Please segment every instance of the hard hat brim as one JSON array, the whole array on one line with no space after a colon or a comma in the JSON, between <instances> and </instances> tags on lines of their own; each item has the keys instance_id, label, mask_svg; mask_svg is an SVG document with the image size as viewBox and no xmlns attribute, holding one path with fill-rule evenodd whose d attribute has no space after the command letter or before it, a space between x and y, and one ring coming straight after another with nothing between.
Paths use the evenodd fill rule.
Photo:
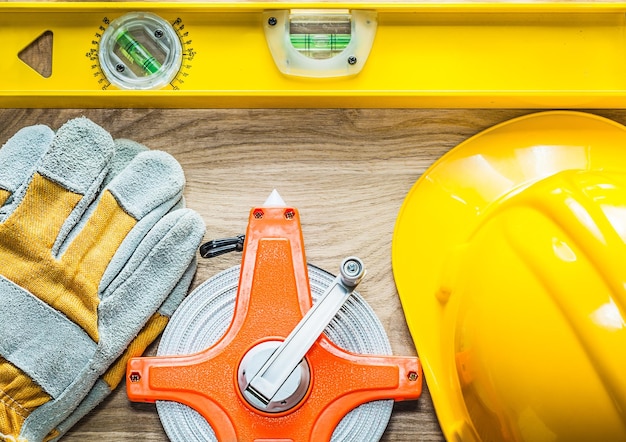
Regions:
<instances>
[{"instance_id":1,"label":"hard hat brim","mask_svg":"<svg viewBox=\"0 0 626 442\"><path fill-rule=\"evenodd\" d=\"M410 331L414 340L443 433L448 440L464 439L469 436L467 425L471 425L458 384L453 348L444 348L444 336L455 331L449 329L455 312L446 306L441 289L453 275L445 274L459 247L463 246L493 208L504 200L536 182L565 170L596 170L624 172L626 161L626 127L602 117L580 112L552 111L531 114L502 123L475 135L444 155L419 178L408 194L399 212L392 241L392 264L395 281Z\"/></svg>"}]
</instances>

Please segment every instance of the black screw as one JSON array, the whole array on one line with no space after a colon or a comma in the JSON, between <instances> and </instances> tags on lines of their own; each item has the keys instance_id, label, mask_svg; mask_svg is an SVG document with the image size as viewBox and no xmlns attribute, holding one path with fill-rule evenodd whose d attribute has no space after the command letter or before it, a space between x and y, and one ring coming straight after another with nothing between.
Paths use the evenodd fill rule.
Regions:
<instances>
[{"instance_id":1,"label":"black screw","mask_svg":"<svg viewBox=\"0 0 626 442\"><path fill-rule=\"evenodd\" d=\"M352 55L348 57L348 60L347 60L350 65L355 65L357 63L357 59L356 56Z\"/></svg>"},{"instance_id":2,"label":"black screw","mask_svg":"<svg viewBox=\"0 0 626 442\"><path fill-rule=\"evenodd\" d=\"M154 32L154 36L157 38L162 38L164 34L163 30L159 29L156 29Z\"/></svg>"},{"instance_id":3,"label":"black screw","mask_svg":"<svg viewBox=\"0 0 626 442\"><path fill-rule=\"evenodd\" d=\"M271 26L275 26L277 23L277 18L275 17L270 17L268 20L268 24Z\"/></svg>"},{"instance_id":4,"label":"black screw","mask_svg":"<svg viewBox=\"0 0 626 442\"><path fill-rule=\"evenodd\" d=\"M123 64L119 63L116 66L116 71L120 73L124 72L125 68L125 66Z\"/></svg>"}]
</instances>

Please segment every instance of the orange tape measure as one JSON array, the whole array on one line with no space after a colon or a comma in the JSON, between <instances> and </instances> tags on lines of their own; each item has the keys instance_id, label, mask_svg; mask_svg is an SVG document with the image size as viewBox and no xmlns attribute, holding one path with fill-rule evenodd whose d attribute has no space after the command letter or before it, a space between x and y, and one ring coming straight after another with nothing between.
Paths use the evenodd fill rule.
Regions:
<instances>
[{"instance_id":1,"label":"orange tape measure","mask_svg":"<svg viewBox=\"0 0 626 442\"><path fill-rule=\"evenodd\" d=\"M163 424L172 440L265 441L269 440L298 441L344 440L342 434L355 437L351 422L377 421L376 414L382 416L382 430L374 431L366 426L362 440L378 440L389 418L392 400L416 399L421 395L422 373L418 358L385 355L359 354L350 348L344 349L329 337L340 330L335 340L340 341L356 311L364 325L351 331L367 342L369 333L377 339L383 334L383 349L389 346L381 326L371 328L373 313L354 289L364 274L364 264L356 257L345 258L337 278L306 263L299 214L294 207L267 204L251 210L240 269L232 269L211 279L196 289L177 311L163 337L170 350L178 345L180 353L147 358L133 358L127 367L127 392L132 401L158 402L159 413L171 403L202 418L192 424L168 431L169 424ZM213 329L212 338L188 339L180 336L190 336L181 326L195 322L200 337L203 329ZM216 312L216 322L229 323L221 328L210 321ZM205 293L217 281L219 288L212 293ZM180 421L178 412L164 420ZM234 279L239 274L235 297L227 294L234 293ZM369 415L360 415L359 410L369 406ZM375 410L382 404L382 413Z\"/></svg>"}]
</instances>

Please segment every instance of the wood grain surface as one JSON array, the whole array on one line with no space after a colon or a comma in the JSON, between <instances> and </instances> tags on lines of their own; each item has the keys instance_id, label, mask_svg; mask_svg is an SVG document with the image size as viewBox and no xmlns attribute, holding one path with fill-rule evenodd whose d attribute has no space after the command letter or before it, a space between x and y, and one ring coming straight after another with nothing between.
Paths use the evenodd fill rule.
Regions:
<instances>
[{"instance_id":1,"label":"wood grain surface","mask_svg":"<svg viewBox=\"0 0 626 442\"><path fill-rule=\"evenodd\" d=\"M116 138L129 138L173 155L183 166L188 180L185 195L187 206L201 213L207 227L206 240L244 233L249 209L262 203L273 189L277 189L286 202L300 210L308 262L335 273L342 257L355 254L365 262L369 272L358 290L375 311L387 331L395 355L417 355L408 331L393 278L391 263L391 244L395 221L404 198L419 176L443 154L467 138L497 123L536 111L531 109L234 109L176 110L144 109L0 109L0 140L2 144L21 127L43 123L57 130L68 119L84 115L102 126ZM73 428L62 440L70 442L112 441L116 440L167 441L154 405L132 403L126 398L125 386L121 385L114 393ZM443 441L426 384L420 400L397 403L383 441ZM200 260L193 287L220 271L240 263L241 255L235 253L210 260ZM590 112L626 123L626 111L594 110ZM156 344L147 353L155 354Z\"/></svg>"}]
</instances>

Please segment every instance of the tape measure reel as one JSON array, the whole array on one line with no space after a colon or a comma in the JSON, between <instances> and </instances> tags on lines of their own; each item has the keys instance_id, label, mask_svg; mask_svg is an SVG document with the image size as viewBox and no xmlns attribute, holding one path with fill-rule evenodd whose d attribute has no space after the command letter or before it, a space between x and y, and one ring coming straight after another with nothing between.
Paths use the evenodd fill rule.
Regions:
<instances>
[{"instance_id":1,"label":"tape measure reel","mask_svg":"<svg viewBox=\"0 0 626 442\"><path fill-rule=\"evenodd\" d=\"M306 263L298 210L285 205L278 193L272 193L264 205L251 210L245 240L238 236L229 246L216 241L217 249L237 247L244 240L242 264L216 275L197 288L178 308L165 332L156 357L132 358L127 365L127 395L133 401L155 402L166 432L172 441L224 441L250 442L263 440L299 442L314 441L378 441L389 420L394 400L416 399L421 395L422 373L418 358L393 356L384 329L369 306L354 290L365 274L365 266L359 258L351 256L344 259L336 276Z\"/></svg>"},{"instance_id":2,"label":"tape measure reel","mask_svg":"<svg viewBox=\"0 0 626 442\"><path fill-rule=\"evenodd\" d=\"M224 335L233 317L240 271L240 266L234 266L214 276L199 286L178 308L163 334L157 354L162 356L191 354L212 346ZM352 353L390 355L391 349L385 330L373 311L360 294L354 292L326 329L325 334L338 346ZM382 400L363 404L346 415L335 429L331 440L335 442L357 441L362 442L373 442L381 439L391 415L394 400ZM171 442L192 442L217 441L214 431L204 418L192 408L176 402L166 401L157 401L157 408L161 422ZM312 297L314 304L333 280L333 275L309 263L308 268Z\"/></svg>"}]
</instances>

